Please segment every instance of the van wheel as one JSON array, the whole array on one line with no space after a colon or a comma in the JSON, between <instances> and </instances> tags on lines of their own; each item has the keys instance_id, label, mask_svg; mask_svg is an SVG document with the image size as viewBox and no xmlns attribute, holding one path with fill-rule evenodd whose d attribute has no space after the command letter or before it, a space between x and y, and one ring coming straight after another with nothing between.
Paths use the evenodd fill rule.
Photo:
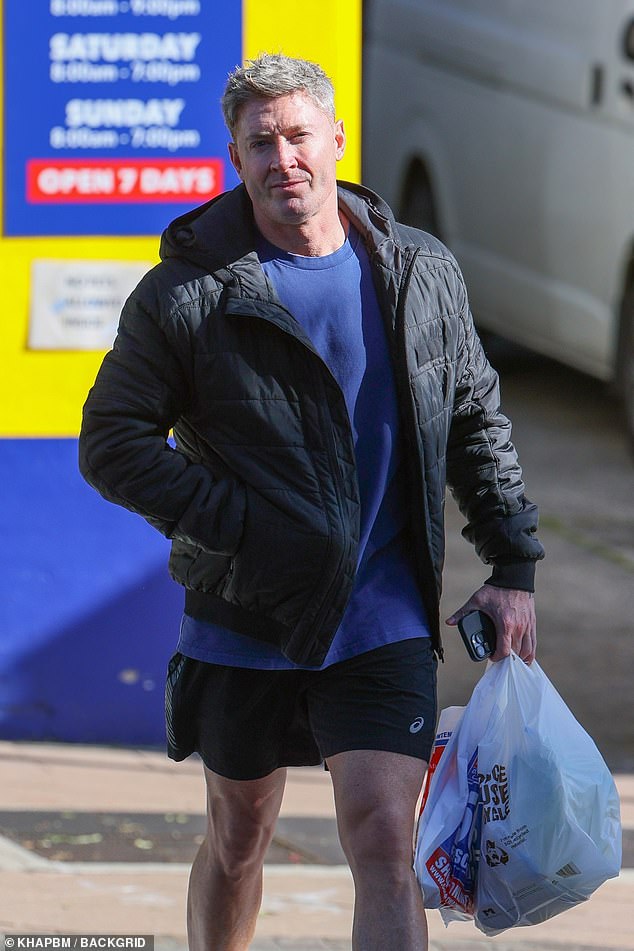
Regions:
<instances>
[{"instance_id":1,"label":"van wheel","mask_svg":"<svg viewBox=\"0 0 634 951\"><path fill-rule=\"evenodd\" d=\"M420 229L440 238L438 222L431 186L423 170L419 168L409 174L404 190L399 217L403 223Z\"/></svg>"}]
</instances>

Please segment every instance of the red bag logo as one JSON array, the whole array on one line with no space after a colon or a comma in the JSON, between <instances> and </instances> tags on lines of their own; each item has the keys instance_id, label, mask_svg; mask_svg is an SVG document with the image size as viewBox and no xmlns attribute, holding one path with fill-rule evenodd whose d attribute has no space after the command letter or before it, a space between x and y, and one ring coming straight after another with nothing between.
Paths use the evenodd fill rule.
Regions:
<instances>
[{"instance_id":1,"label":"red bag logo","mask_svg":"<svg viewBox=\"0 0 634 951\"><path fill-rule=\"evenodd\" d=\"M477 869L480 856L480 835L482 811L480 802L479 779L477 765L478 750L476 749L468 765L467 779L468 783L468 797L461 823L449 837L437 847L425 863L428 872L438 888L442 907L457 907L469 915L473 915Z\"/></svg>"}]
</instances>

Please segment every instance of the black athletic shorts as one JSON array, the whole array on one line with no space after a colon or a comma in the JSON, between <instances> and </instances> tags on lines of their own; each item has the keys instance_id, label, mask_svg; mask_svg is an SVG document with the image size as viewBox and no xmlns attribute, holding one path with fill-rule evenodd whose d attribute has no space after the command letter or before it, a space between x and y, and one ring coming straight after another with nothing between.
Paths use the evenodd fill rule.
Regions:
<instances>
[{"instance_id":1,"label":"black athletic shorts","mask_svg":"<svg viewBox=\"0 0 634 951\"><path fill-rule=\"evenodd\" d=\"M168 756L177 762L197 751L207 768L225 777L238 780L258 779L283 766L315 765L340 752L363 749L401 753L428 761L435 733L437 709L436 692L436 661L429 638L415 638L372 650L321 670L258 670L205 663L177 653L170 660L166 685L166 720Z\"/></svg>"}]
</instances>

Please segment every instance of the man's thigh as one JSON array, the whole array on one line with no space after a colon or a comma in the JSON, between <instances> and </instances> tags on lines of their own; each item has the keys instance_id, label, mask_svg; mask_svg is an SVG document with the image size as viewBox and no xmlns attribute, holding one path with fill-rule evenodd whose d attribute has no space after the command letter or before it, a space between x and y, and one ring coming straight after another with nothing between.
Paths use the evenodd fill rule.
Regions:
<instances>
[{"instance_id":1,"label":"man's thigh","mask_svg":"<svg viewBox=\"0 0 634 951\"><path fill-rule=\"evenodd\" d=\"M355 865L355 857L361 861L370 855L377 856L388 863L411 863L417 804L423 781L427 763L415 757L382 751L356 750L334 755L327 761L332 778L339 831L342 844L350 861Z\"/></svg>"}]
</instances>

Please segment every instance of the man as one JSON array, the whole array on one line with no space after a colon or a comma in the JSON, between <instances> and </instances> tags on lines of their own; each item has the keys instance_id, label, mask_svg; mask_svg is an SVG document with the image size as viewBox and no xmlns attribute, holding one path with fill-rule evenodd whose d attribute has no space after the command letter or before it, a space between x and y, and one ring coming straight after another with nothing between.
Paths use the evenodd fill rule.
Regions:
<instances>
[{"instance_id":1,"label":"man","mask_svg":"<svg viewBox=\"0 0 634 951\"><path fill-rule=\"evenodd\" d=\"M203 759L208 797L208 834L192 867L187 923L191 949L245 951L254 933L262 889L262 865L280 807L288 766L326 762L332 778L340 837L356 883L352 946L359 951L424 949L427 945L424 908L412 870L414 811L434 733L436 714L436 657L441 653L438 612L443 554L444 472L468 521L465 531L493 575L448 622L477 607L490 613L498 632L497 660L514 650L529 664L535 657L534 568L543 551L534 536L537 509L526 500L508 421L499 411L497 381L475 334L461 277L452 255L434 238L398 224L379 197L359 186L336 184L335 168L345 149L344 123L335 119L332 85L318 65L266 54L230 75L223 99L231 159L243 185L175 221L162 236L161 263L147 275L127 302L113 351L106 357L86 404L80 446L82 473L105 497L138 512L172 540L171 573L186 589L180 640L168 672L166 703L169 755L178 760L197 750ZM166 441L172 427L177 448Z\"/></svg>"}]
</instances>

